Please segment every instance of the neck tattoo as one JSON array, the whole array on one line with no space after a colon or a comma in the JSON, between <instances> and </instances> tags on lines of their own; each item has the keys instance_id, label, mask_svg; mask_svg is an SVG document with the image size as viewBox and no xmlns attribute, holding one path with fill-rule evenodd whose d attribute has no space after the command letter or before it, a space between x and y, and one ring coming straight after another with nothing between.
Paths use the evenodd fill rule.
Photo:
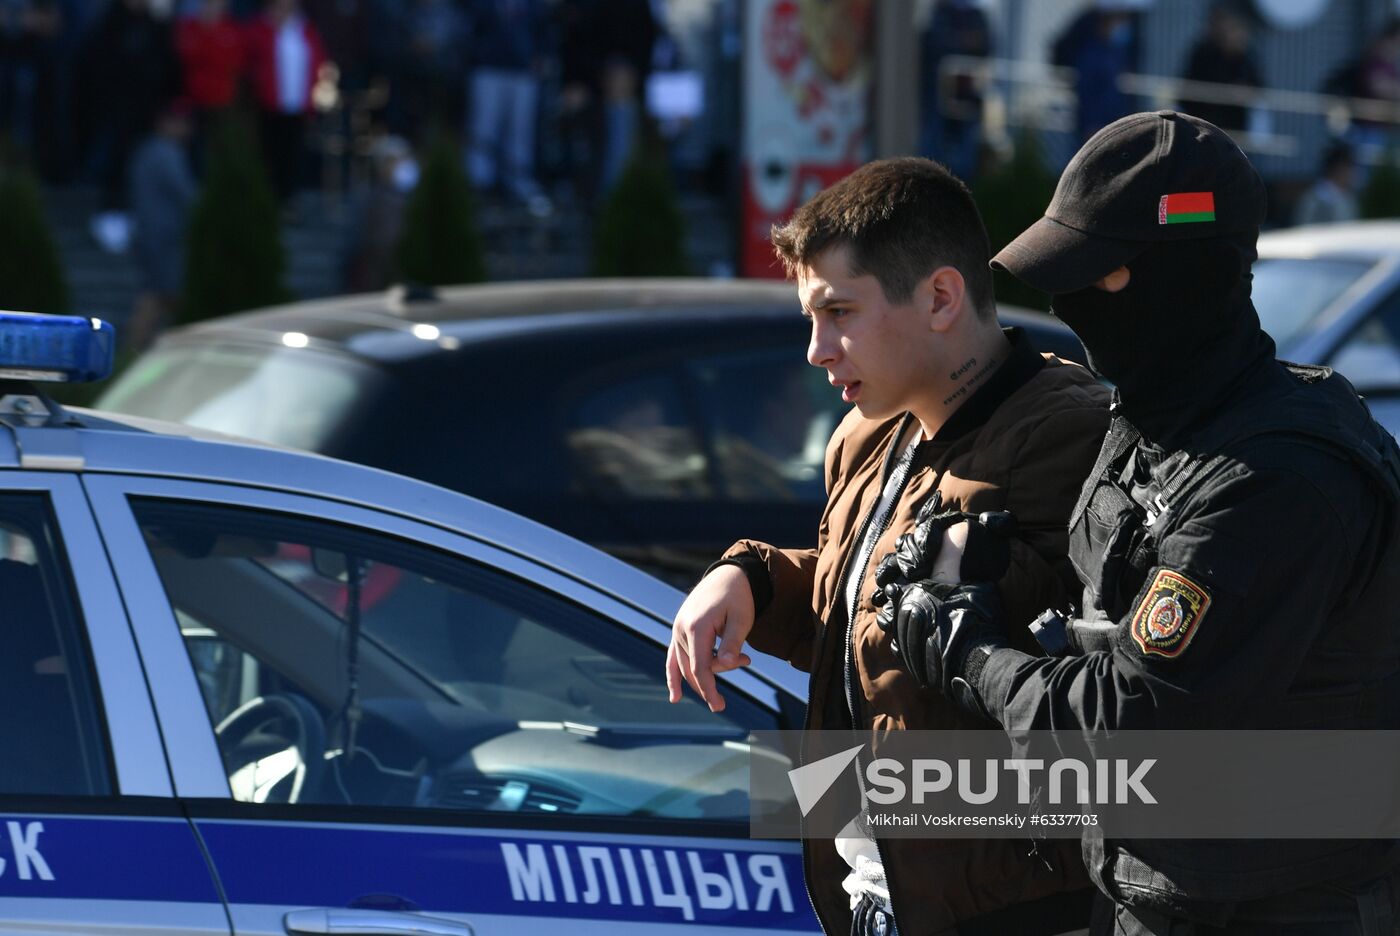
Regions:
<instances>
[{"instance_id":1,"label":"neck tattoo","mask_svg":"<svg viewBox=\"0 0 1400 936\"><path fill-rule=\"evenodd\" d=\"M961 379L961 383L943 402L944 407L956 402L965 399L984 378L995 370L999 363L997 358L993 357L980 364L977 358L970 358L961 366L949 374L950 379L957 381Z\"/></svg>"}]
</instances>

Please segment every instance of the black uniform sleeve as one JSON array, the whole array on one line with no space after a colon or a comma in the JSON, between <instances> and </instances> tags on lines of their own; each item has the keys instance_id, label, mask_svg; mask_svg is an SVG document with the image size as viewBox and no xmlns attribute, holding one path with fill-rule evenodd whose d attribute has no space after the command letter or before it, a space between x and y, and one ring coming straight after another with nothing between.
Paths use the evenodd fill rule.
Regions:
<instances>
[{"instance_id":1,"label":"black uniform sleeve","mask_svg":"<svg viewBox=\"0 0 1400 936\"><path fill-rule=\"evenodd\" d=\"M1126 616L1119 621L1112 650L1061 659L1033 657L1008 648L993 652L978 679L978 691L991 713L1008 729L1077 730L1227 727L1267 724L1267 712L1294 682L1303 659L1355 578L1358 546L1375 505L1368 505L1369 488L1357 468L1328 454L1275 444L1244 457L1207 482L1182 508L1178 521L1160 543L1158 560Z\"/></svg>"}]
</instances>

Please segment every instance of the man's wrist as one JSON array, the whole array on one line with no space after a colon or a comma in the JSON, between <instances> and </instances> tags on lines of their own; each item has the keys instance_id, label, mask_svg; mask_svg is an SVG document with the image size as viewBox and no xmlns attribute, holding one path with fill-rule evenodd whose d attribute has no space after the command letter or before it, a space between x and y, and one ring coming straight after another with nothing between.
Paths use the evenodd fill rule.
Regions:
<instances>
[{"instance_id":1,"label":"man's wrist","mask_svg":"<svg viewBox=\"0 0 1400 936\"><path fill-rule=\"evenodd\" d=\"M961 639L950 648L944 659L950 694L957 703L967 710L996 720L997 716L987 704L982 678L984 669L993 653L1008 646L1007 641L995 622L1000 615L1000 599L996 586L986 582L973 585L962 585L955 588L956 601L964 605L963 612L969 619L965 619Z\"/></svg>"},{"instance_id":2,"label":"man's wrist","mask_svg":"<svg viewBox=\"0 0 1400 936\"><path fill-rule=\"evenodd\" d=\"M736 556L723 558L710 565L705 571L703 578L719 567L730 565L737 567L744 575L749 585L753 600L755 617L763 613L771 602L773 590L771 578L766 563L758 557L750 554L741 554Z\"/></svg>"},{"instance_id":3,"label":"man's wrist","mask_svg":"<svg viewBox=\"0 0 1400 936\"><path fill-rule=\"evenodd\" d=\"M961 658L957 663L956 674L961 676L981 698L981 677L984 669L994 650L999 649L997 645L989 643L972 643L961 653Z\"/></svg>"},{"instance_id":4,"label":"man's wrist","mask_svg":"<svg viewBox=\"0 0 1400 936\"><path fill-rule=\"evenodd\" d=\"M966 668L966 679L985 711L994 721L1004 726L1004 714L1009 685L1015 672L1023 662L1037 658L1010 647L984 644L976 655L970 655Z\"/></svg>"}]
</instances>

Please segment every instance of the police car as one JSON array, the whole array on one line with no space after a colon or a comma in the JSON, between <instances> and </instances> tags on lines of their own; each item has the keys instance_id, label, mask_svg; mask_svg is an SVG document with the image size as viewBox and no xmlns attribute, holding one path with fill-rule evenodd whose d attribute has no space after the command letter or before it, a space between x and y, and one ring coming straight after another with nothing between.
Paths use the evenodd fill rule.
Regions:
<instances>
[{"instance_id":1,"label":"police car","mask_svg":"<svg viewBox=\"0 0 1400 936\"><path fill-rule=\"evenodd\" d=\"M33 382L99 379L110 366L113 329L97 320L0 313L0 932L234 934L714 933L815 930L795 844L748 838L750 732L798 726L804 688L794 670L768 660L727 676L727 710L715 715L692 697L670 706L663 682L665 643L679 593L611 557L517 515L421 482L311 454L229 440L201 430L59 408Z\"/></svg>"}]
</instances>

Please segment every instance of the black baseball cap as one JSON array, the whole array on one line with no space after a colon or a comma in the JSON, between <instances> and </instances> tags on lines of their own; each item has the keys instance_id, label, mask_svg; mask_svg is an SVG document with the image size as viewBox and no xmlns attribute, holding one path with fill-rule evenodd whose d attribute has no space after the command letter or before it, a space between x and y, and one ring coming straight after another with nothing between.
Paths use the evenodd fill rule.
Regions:
<instances>
[{"instance_id":1,"label":"black baseball cap","mask_svg":"<svg viewBox=\"0 0 1400 936\"><path fill-rule=\"evenodd\" d=\"M1045 216L1001 250L991 261L992 268L1004 270L1036 288L1052 294L1071 292L1090 286L1152 245L1164 242L1257 233L1267 211L1264 185L1256 170L1230 136L1210 122L1171 110L1133 114L1108 125L1088 140L1065 168Z\"/></svg>"}]
</instances>

